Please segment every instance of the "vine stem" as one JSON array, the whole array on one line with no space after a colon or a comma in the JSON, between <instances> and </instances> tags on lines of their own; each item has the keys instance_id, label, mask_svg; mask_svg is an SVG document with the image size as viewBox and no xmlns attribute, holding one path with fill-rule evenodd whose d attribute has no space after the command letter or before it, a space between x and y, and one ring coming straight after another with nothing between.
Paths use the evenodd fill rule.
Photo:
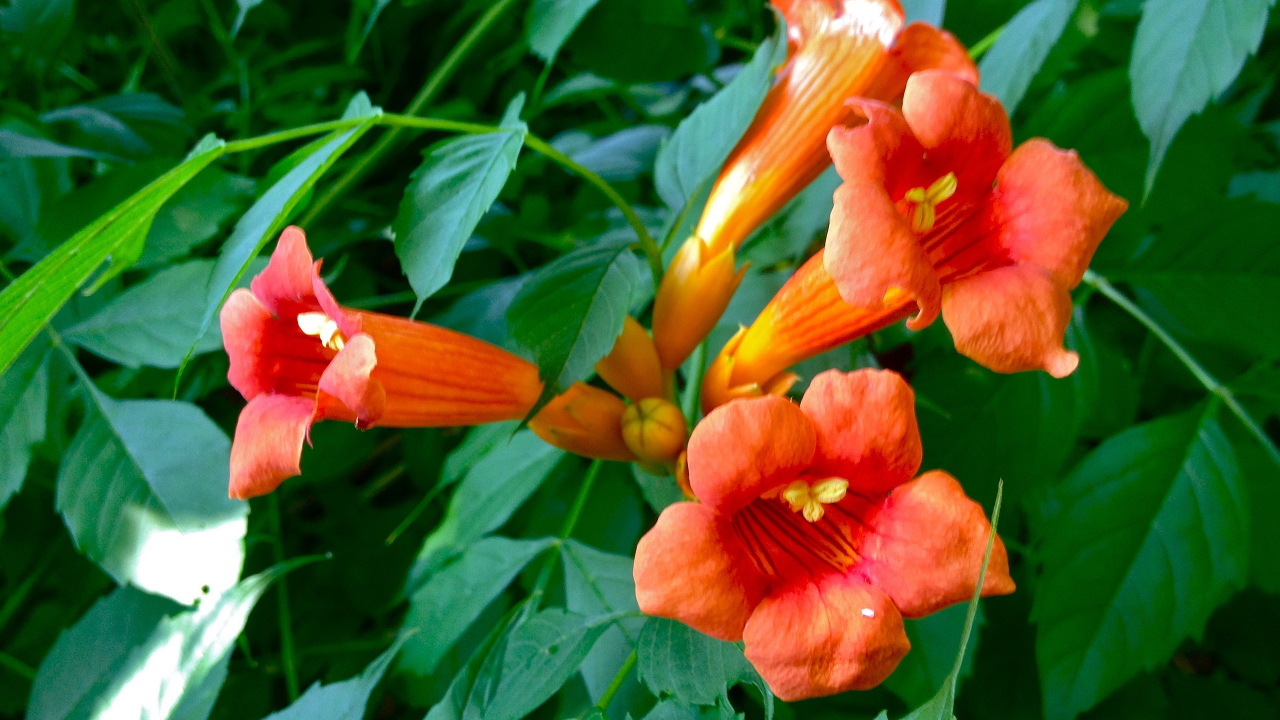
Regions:
<instances>
[{"instance_id":1,"label":"vine stem","mask_svg":"<svg viewBox=\"0 0 1280 720\"><path fill-rule=\"evenodd\" d=\"M552 552L541 569L529 598L529 606L532 612L536 612L550 580L560 553L559 548L570 535L578 522L587 499L603 465L603 460L593 460L586 473L574 502L558 536L558 540L552 548Z\"/></svg>"},{"instance_id":2,"label":"vine stem","mask_svg":"<svg viewBox=\"0 0 1280 720\"><path fill-rule=\"evenodd\" d=\"M1259 442L1276 465L1280 467L1280 451L1261 427L1240 404L1229 388L1219 381L1200 364L1172 335L1103 276L1091 270L1086 270L1084 281L1135 318L1158 338L1188 369L1205 388L1223 402Z\"/></svg>"},{"instance_id":3,"label":"vine stem","mask_svg":"<svg viewBox=\"0 0 1280 720\"><path fill-rule=\"evenodd\" d=\"M660 285L663 274L662 255L657 243L632 207L607 181L562 153L540 138L531 134L526 137L526 145L583 178L596 187L614 203L635 230L639 238L641 247L647 258L656 288Z\"/></svg>"},{"instance_id":4,"label":"vine stem","mask_svg":"<svg viewBox=\"0 0 1280 720\"><path fill-rule=\"evenodd\" d=\"M970 48L968 54L971 59L976 61L986 53L992 47L1002 34L1005 29L1006 25L1001 25L981 39Z\"/></svg>"},{"instance_id":5,"label":"vine stem","mask_svg":"<svg viewBox=\"0 0 1280 720\"><path fill-rule=\"evenodd\" d=\"M638 657L637 649L633 648L631 652L595 706L603 714L618 692L626 678L634 668L637 663Z\"/></svg>"},{"instance_id":6,"label":"vine stem","mask_svg":"<svg viewBox=\"0 0 1280 720\"><path fill-rule=\"evenodd\" d=\"M411 116L417 115L427 103L431 101L458 69L463 60L498 19L514 4L517 0L498 0L485 12L459 41L442 62L432 73L406 108L403 114ZM305 228L319 218L332 204L364 175L385 154L390 151L405 130L401 127L395 127L383 135L368 152L363 155L322 195L311 206L298 223Z\"/></svg>"},{"instance_id":7,"label":"vine stem","mask_svg":"<svg viewBox=\"0 0 1280 720\"><path fill-rule=\"evenodd\" d=\"M282 665L289 699L291 703L299 698L299 685L296 666L296 658L286 578L282 574L276 581L277 602L281 647ZM273 546L276 565L284 562L283 537L278 493L273 493L268 496L269 508L269 520L274 538Z\"/></svg>"}]
</instances>

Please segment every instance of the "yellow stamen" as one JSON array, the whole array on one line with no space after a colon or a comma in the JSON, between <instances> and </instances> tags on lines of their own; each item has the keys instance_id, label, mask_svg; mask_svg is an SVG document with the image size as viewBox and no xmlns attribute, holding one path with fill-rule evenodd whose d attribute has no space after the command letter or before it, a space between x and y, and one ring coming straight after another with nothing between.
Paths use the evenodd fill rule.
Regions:
<instances>
[{"instance_id":1,"label":"yellow stamen","mask_svg":"<svg viewBox=\"0 0 1280 720\"><path fill-rule=\"evenodd\" d=\"M790 507L793 512L801 512L808 522L817 522L825 515L824 505L841 501L846 495L849 483L845 478L831 477L819 481L811 485L803 480L797 480L788 485L781 493L781 497Z\"/></svg>"},{"instance_id":2,"label":"yellow stamen","mask_svg":"<svg viewBox=\"0 0 1280 720\"><path fill-rule=\"evenodd\" d=\"M324 347L336 351L341 351L345 344L345 339L335 321L322 312L300 313L297 317L297 323L302 332L309 336L319 337Z\"/></svg>"},{"instance_id":3,"label":"yellow stamen","mask_svg":"<svg viewBox=\"0 0 1280 720\"><path fill-rule=\"evenodd\" d=\"M912 228L919 233L925 233L932 229L936 221L936 209L937 205L953 196L958 188L958 181L955 173L949 173L932 183L928 188L920 187L909 189L903 199L916 204L912 221Z\"/></svg>"}]
</instances>

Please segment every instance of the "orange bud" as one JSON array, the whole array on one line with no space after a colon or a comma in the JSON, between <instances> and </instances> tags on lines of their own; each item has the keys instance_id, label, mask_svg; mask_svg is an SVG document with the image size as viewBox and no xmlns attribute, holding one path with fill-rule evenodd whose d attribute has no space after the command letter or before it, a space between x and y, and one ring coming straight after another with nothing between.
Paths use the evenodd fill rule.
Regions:
<instances>
[{"instance_id":1,"label":"orange bud","mask_svg":"<svg viewBox=\"0 0 1280 720\"><path fill-rule=\"evenodd\" d=\"M670 370L678 368L716 325L745 274L746 266L735 272L734 251L730 246L713 254L702 239L695 235L687 239L675 256L657 291L653 312L653 337L663 369Z\"/></svg>"},{"instance_id":2,"label":"orange bud","mask_svg":"<svg viewBox=\"0 0 1280 720\"><path fill-rule=\"evenodd\" d=\"M596 364L595 368L600 377L614 389L633 402L652 397L662 397L664 385L663 374L656 347L646 330L633 318L627 316L622 332L610 353Z\"/></svg>"},{"instance_id":3,"label":"orange bud","mask_svg":"<svg viewBox=\"0 0 1280 720\"><path fill-rule=\"evenodd\" d=\"M684 448L687 437L687 428L683 413L672 403L662 398L650 397L629 406L622 417L622 432L625 443L637 457L645 461L659 463L672 463Z\"/></svg>"},{"instance_id":4,"label":"orange bud","mask_svg":"<svg viewBox=\"0 0 1280 720\"><path fill-rule=\"evenodd\" d=\"M628 462L637 459L622 438L622 417L628 406L619 398L604 390L580 382L574 384L569 390L554 398L529 422L529 427L542 439L552 445L585 457Z\"/></svg>"}]
</instances>

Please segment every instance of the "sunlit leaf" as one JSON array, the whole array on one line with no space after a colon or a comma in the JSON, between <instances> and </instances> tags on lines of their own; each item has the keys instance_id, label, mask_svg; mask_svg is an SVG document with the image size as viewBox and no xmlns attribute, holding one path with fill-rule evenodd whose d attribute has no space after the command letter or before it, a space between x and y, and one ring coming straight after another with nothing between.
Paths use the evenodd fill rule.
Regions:
<instances>
[{"instance_id":1,"label":"sunlit leaf","mask_svg":"<svg viewBox=\"0 0 1280 720\"><path fill-rule=\"evenodd\" d=\"M1038 626L1037 659L1041 674L1046 716L1051 720L1068 719L1087 709L1142 670L1162 664L1183 639L1199 633L1212 610L1247 579L1248 516L1235 457L1212 412L1198 412L1146 422L1109 439L1087 456L1053 494L1060 507L1046 528L1040 557L1044 568L1035 599L1033 617Z\"/></svg>"},{"instance_id":2,"label":"sunlit leaf","mask_svg":"<svg viewBox=\"0 0 1280 720\"><path fill-rule=\"evenodd\" d=\"M240 576L248 504L227 498L230 441L196 405L166 400L112 400L93 387L85 387L89 400L87 417L67 451L57 477L57 504L79 548L117 580L187 603L231 587Z\"/></svg>"}]
</instances>

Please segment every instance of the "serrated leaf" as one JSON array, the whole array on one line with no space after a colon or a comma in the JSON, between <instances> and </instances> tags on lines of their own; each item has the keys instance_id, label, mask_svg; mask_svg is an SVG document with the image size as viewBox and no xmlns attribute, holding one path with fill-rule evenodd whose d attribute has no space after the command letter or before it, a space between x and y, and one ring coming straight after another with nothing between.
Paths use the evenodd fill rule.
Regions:
<instances>
[{"instance_id":1,"label":"serrated leaf","mask_svg":"<svg viewBox=\"0 0 1280 720\"><path fill-rule=\"evenodd\" d=\"M1087 709L1141 671L1163 663L1185 637L1198 635L1213 609L1246 581L1249 519L1234 455L1211 410L1160 419L1141 424L1109 439L1084 458L1053 495L1060 508L1045 529L1041 558L1044 568L1033 607L1033 619L1037 624L1037 659L1041 673L1046 716L1052 720L1066 720Z\"/></svg>"},{"instance_id":2,"label":"serrated leaf","mask_svg":"<svg viewBox=\"0 0 1280 720\"><path fill-rule=\"evenodd\" d=\"M65 339L117 363L131 367L147 366L176 369L195 342L194 355L221 348L221 333L214 327L196 342L206 301L206 291L215 263L211 260L196 260L168 268L117 296L95 313L65 331Z\"/></svg>"},{"instance_id":3,"label":"serrated leaf","mask_svg":"<svg viewBox=\"0 0 1280 720\"><path fill-rule=\"evenodd\" d=\"M49 397L49 383L48 366L49 346L48 342L37 342L28 347L9 370L0 375L0 509L4 508L11 496L21 488L30 462L32 447L45 438Z\"/></svg>"},{"instance_id":4,"label":"serrated leaf","mask_svg":"<svg viewBox=\"0 0 1280 720\"><path fill-rule=\"evenodd\" d=\"M995 43L982 59L980 65L981 89L998 97L1010 115L1015 112L1036 74L1061 36L1076 9L1079 0L1036 0L1021 9L1006 25Z\"/></svg>"},{"instance_id":5,"label":"serrated leaf","mask_svg":"<svg viewBox=\"0 0 1280 720\"><path fill-rule=\"evenodd\" d=\"M549 63L553 61L561 48L589 11L596 5L599 0L533 0L530 6L526 22L526 39L532 51L544 61Z\"/></svg>"},{"instance_id":6,"label":"serrated leaf","mask_svg":"<svg viewBox=\"0 0 1280 720\"><path fill-rule=\"evenodd\" d=\"M406 646L399 662L399 668L424 676L431 674L448 651L482 612L512 581L521 570L544 550L552 545L552 539L516 540L500 537L488 537L480 540L466 549L455 561L434 574L409 599L409 609L402 626L406 630L416 630Z\"/></svg>"},{"instance_id":7,"label":"serrated leaf","mask_svg":"<svg viewBox=\"0 0 1280 720\"><path fill-rule=\"evenodd\" d=\"M401 634L389 649L374 660L359 676L323 686L317 681L296 701L283 710L271 714L264 720L361 720L364 716L369 697L408 638L405 634Z\"/></svg>"},{"instance_id":8,"label":"serrated leaf","mask_svg":"<svg viewBox=\"0 0 1280 720\"><path fill-rule=\"evenodd\" d=\"M614 616L588 617L558 609L548 609L530 617L512 631L502 662L501 678L483 705L483 712L473 712L474 706L469 708L463 720L516 720L529 714L559 690L578 668L601 634L615 622Z\"/></svg>"},{"instance_id":9,"label":"serrated leaf","mask_svg":"<svg viewBox=\"0 0 1280 720\"><path fill-rule=\"evenodd\" d=\"M189 604L210 592L219 593L236 584L243 562L248 504L226 497L231 442L199 408L188 403L163 400L112 400L93 387L84 388L90 400L86 418L63 458L57 481L57 504L78 547L120 583L127 583Z\"/></svg>"},{"instance_id":10,"label":"serrated leaf","mask_svg":"<svg viewBox=\"0 0 1280 720\"><path fill-rule=\"evenodd\" d=\"M296 206L334 162L371 127L379 111L375 108L364 122L350 129L333 133L321 142L314 143L315 149L269 188L263 194L238 221L231 235L224 244L209 282L205 310L198 337L203 337L213 323L222 305L265 245L278 234Z\"/></svg>"},{"instance_id":11,"label":"serrated leaf","mask_svg":"<svg viewBox=\"0 0 1280 720\"><path fill-rule=\"evenodd\" d=\"M495 445L491 451L473 465L455 489L440 525L427 538L408 576L404 593L411 595L418 590L425 578L440 568L445 562L475 541L504 524L520 505L537 489L565 454L561 451L543 442L530 431L521 431L504 443Z\"/></svg>"},{"instance_id":12,"label":"serrated leaf","mask_svg":"<svg viewBox=\"0 0 1280 720\"><path fill-rule=\"evenodd\" d=\"M676 621L654 617L647 620L638 640L637 673L653 693L659 697L669 695L682 702L694 705L713 705L732 685L749 682L759 690L764 698L767 718L773 717L773 696L768 687L748 662L737 645L706 636Z\"/></svg>"},{"instance_id":13,"label":"serrated leaf","mask_svg":"<svg viewBox=\"0 0 1280 720\"><path fill-rule=\"evenodd\" d=\"M1268 11L1275 0L1146 0L1138 27L1129 70L1132 83L1132 100L1139 122L1151 145L1145 183L1146 191L1150 191L1165 154L1178 131L1190 116L1203 110L1207 103L1225 91L1239 73L1248 57L1258 50L1267 21Z\"/></svg>"},{"instance_id":14,"label":"serrated leaf","mask_svg":"<svg viewBox=\"0 0 1280 720\"><path fill-rule=\"evenodd\" d=\"M0 292L0 373L8 368L17 355L101 264L147 228L156 211L181 187L223 152L220 140L201 153L191 157L113 208L73 236Z\"/></svg>"},{"instance_id":15,"label":"serrated leaf","mask_svg":"<svg viewBox=\"0 0 1280 720\"><path fill-rule=\"evenodd\" d=\"M148 639L162 619L186 609L167 598L148 594L126 584L99 600L70 628L64 631L42 662L32 686L27 713L29 720L57 720L81 715L98 701L102 692L119 673L131 653Z\"/></svg>"},{"instance_id":16,"label":"serrated leaf","mask_svg":"<svg viewBox=\"0 0 1280 720\"><path fill-rule=\"evenodd\" d=\"M516 164L528 127L519 117L525 99L520 94L509 106L497 132L457 137L432 148L413 175L411 184L407 187L393 226L396 253L418 299L417 306L450 281L457 258L479 222L497 198Z\"/></svg>"},{"instance_id":17,"label":"serrated leaf","mask_svg":"<svg viewBox=\"0 0 1280 720\"><path fill-rule=\"evenodd\" d=\"M572 252L541 268L522 286L507 314L513 339L533 352L544 385L542 395L529 416L534 414L551 398L592 373L595 364L611 350L621 332L638 289L645 286L640 265L626 243L598 243Z\"/></svg>"},{"instance_id":18,"label":"serrated leaf","mask_svg":"<svg viewBox=\"0 0 1280 720\"><path fill-rule=\"evenodd\" d=\"M632 568L632 558L603 552L573 540L566 540L562 548L565 578L566 608L581 615L592 616L631 611L638 612ZM645 621L640 617L619 622L605 631L582 663L581 671L591 701L599 701L633 648Z\"/></svg>"},{"instance_id":19,"label":"serrated leaf","mask_svg":"<svg viewBox=\"0 0 1280 720\"><path fill-rule=\"evenodd\" d=\"M655 165L655 184L659 195L669 208L679 211L720 168L739 139L749 126L771 85L774 69L785 61L787 50L785 23L779 19L777 32L761 44L750 61L726 87L698 107L678 125L673 135L659 149Z\"/></svg>"}]
</instances>

